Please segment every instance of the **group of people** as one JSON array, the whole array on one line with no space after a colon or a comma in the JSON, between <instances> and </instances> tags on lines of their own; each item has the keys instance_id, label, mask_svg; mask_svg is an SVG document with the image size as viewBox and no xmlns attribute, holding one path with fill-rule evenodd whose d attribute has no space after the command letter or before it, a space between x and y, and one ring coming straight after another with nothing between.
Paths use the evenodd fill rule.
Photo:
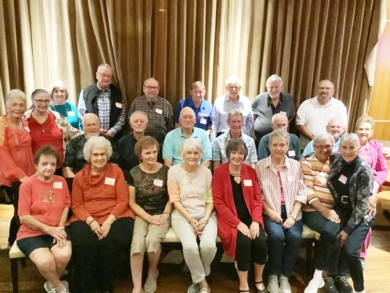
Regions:
<instances>
[{"instance_id":1,"label":"group of people","mask_svg":"<svg viewBox=\"0 0 390 293\"><path fill-rule=\"evenodd\" d=\"M159 84L154 78L147 79L143 86L144 95L135 99L127 112L119 89L112 84L112 68L107 64L101 64L96 73L97 83L83 89L80 94L77 108L69 102L66 86L60 80L52 84L49 91L38 89L31 94L32 109L26 110L26 95L18 90L11 90L6 98L6 115L0 117L0 154L4 161L0 168L0 182L14 200L16 213L11 222L9 243L17 242L18 246L35 264L46 281L44 287L47 292L69 292L69 284L59 279L72 256L75 280L70 289L75 292L113 292L113 279L121 254L130 252L130 262L134 293L156 292L162 240L171 226L182 244L184 257L193 281L186 292L193 293L211 292L207 279L217 250L215 238L220 237L226 255L235 260L240 292L249 292L248 273L253 263L256 292L291 293L289 281L301 247L303 223L321 234L315 252L315 273L304 293L312 293L325 286L328 292L354 292L347 279L350 274L355 292L364 292L363 270L365 254L370 241L370 230L376 211L377 195L387 176L387 164L380 144L371 138L374 130L374 120L368 116L359 117L354 133L345 133L348 112L342 102L332 97L334 90L333 83L325 79L319 83L317 96L303 102L297 112L296 122L301 138L288 132L288 127L295 115L294 101L290 94L282 92L282 79L274 74L267 81L267 92L259 95L252 101L240 94L241 82L236 76L226 79L226 95L217 98L213 105L204 99L206 92L203 82L192 83L190 97L179 101L174 115L170 102L158 96ZM149 262L146 281L142 284L143 261L145 253ZM127 114L131 131L122 136ZM267 262L269 270L268 280L263 282L263 269Z\"/></svg>"}]
</instances>

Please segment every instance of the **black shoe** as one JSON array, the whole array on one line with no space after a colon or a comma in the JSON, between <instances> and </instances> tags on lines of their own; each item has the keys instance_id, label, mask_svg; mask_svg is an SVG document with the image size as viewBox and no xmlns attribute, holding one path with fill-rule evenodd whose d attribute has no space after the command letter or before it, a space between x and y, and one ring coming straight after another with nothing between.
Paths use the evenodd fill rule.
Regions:
<instances>
[{"instance_id":1,"label":"black shoe","mask_svg":"<svg viewBox=\"0 0 390 293\"><path fill-rule=\"evenodd\" d=\"M335 284L340 293L352 293L354 292L347 279L345 276L339 276L335 277Z\"/></svg>"},{"instance_id":2,"label":"black shoe","mask_svg":"<svg viewBox=\"0 0 390 293\"><path fill-rule=\"evenodd\" d=\"M383 214L388 221L390 221L390 210L385 210L384 209Z\"/></svg>"},{"instance_id":3,"label":"black shoe","mask_svg":"<svg viewBox=\"0 0 390 293\"><path fill-rule=\"evenodd\" d=\"M324 278L325 284L323 288L321 289L326 293L339 293L339 290L336 288L335 283L332 277L328 277L330 278Z\"/></svg>"}]
</instances>

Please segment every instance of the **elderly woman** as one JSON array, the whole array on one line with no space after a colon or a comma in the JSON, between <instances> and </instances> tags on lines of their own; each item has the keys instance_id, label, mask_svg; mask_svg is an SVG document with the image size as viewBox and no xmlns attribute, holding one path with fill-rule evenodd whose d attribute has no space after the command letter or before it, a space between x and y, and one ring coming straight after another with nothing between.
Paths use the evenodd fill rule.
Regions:
<instances>
[{"instance_id":1,"label":"elderly woman","mask_svg":"<svg viewBox=\"0 0 390 293\"><path fill-rule=\"evenodd\" d=\"M72 198L72 210L74 215L71 219L71 234L74 238L75 281L82 288L76 288L75 292L94 292L95 280L101 292L113 292L112 281L121 253L129 251L133 232L134 215L128 206L129 199L128 188L122 171L116 164L107 163L112 154L111 143L103 137L94 136L88 139L84 147L84 159L90 163L76 174L73 181Z\"/></svg>"},{"instance_id":2,"label":"elderly woman","mask_svg":"<svg viewBox=\"0 0 390 293\"><path fill-rule=\"evenodd\" d=\"M386 180L388 173L387 162L382 150L382 145L378 142L372 139L371 139L374 132L375 123L372 117L368 116L362 116L356 121L355 132L358 136L360 145L359 156L363 160L372 168L374 179L374 183L372 193L369 200L367 213L372 216L375 216L376 212L376 207L378 199L377 195L382 189L382 185ZM363 244L360 256L364 270L364 261L366 256L366 252L369 246L371 237L371 229L370 229Z\"/></svg>"},{"instance_id":3,"label":"elderly woman","mask_svg":"<svg viewBox=\"0 0 390 293\"><path fill-rule=\"evenodd\" d=\"M172 207L168 199L167 184L167 179L168 167L158 162L159 144L155 139L149 136L142 136L135 145L134 152L141 162L138 166L134 167L128 174L128 180L130 199L130 206L137 216L135 220L133 237L131 247L131 257L130 255L132 279L134 288L132 293L142 293L140 292L152 293L156 291L157 285L158 272L157 268L161 252L161 241L168 231L170 226L170 221L169 219ZM147 253L149 265L148 276L142 292L142 270L145 251Z\"/></svg>"},{"instance_id":4,"label":"elderly woman","mask_svg":"<svg viewBox=\"0 0 390 293\"><path fill-rule=\"evenodd\" d=\"M215 171L212 186L214 202L217 214L218 226L218 234L222 241L225 252L225 254L236 260L236 266L240 284L239 287L239 292L249 292L248 277L248 272L251 265L251 259L253 260L255 272L255 284L257 293L265 293L266 291L263 282L263 273L264 265L267 259L267 247L262 214L262 200L255 170L243 162L248 153L247 145L240 139L232 139L227 146L226 151L229 162L222 165Z\"/></svg>"},{"instance_id":5,"label":"elderly woman","mask_svg":"<svg viewBox=\"0 0 390 293\"><path fill-rule=\"evenodd\" d=\"M52 100L52 104L50 105L50 109L59 113L68 121L71 126L77 129L82 130L82 120L79 116L76 108L71 102L67 101L69 96L67 88L65 84L62 81L58 80L52 83L49 88L50 98Z\"/></svg>"},{"instance_id":6,"label":"elderly woman","mask_svg":"<svg viewBox=\"0 0 390 293\"><path fill-rule=\"evenodd\" d=\"M0 166L0 185L6 186L6 190L14 206L15 214L11 221L8 241L11 246L15 242L18 227L17 220L18 203L16 199L18 198L20 183L35 173L31 143L31 139L27 123L21 119L26 109L26 94L19 90L14 89L7 94L5 102L6 110L6 115L0 117L0 156L2 159Z\"/></svg>"},{"instance_id":7,"label":"elderly woman","mask_svg":"<svg viewBox=\"0 0 390 293\"><path fill-rule=\"evenodd\" d=\"M303 175L298 162L286 156L289 148L289 143L290 135L284 130L274 130L270 135L269 147L271 154L269 157L259 161L256 165L256 170L260 187L263 197L263 216L265 225L265 229L268 236L269 268L270 273L268 281L267 288L270 293L290 293L291 289L289 281L296 260L298 255L302 240L302 231L301 206L307 202L307 192L306 187L303 183Z\"/></svg>"},{"instance_id":8,"label":"elderly woman","mask_svg":"<svg viewBox=\"0 0 390 293\"><path fill-rule=\"evenodd\" d=\"M364 292L364 283L362 266L359 260L360 248L374 220L366 214L369 198L372 191L373 181L373 177L371 169L358 155L360 147L359 140L356 134L346 134L342 136L339 149L340 154L336 154L335 158L330 170L328 180L328 186L336 203L334 209L340 219L339 223L331 221L326 222L321 235L318 245L318 250L322 252L321 258L317 258L315 265L316 269L313 278L309 284L311 291L308 290L304 292L317 292L317 290L323 282L322 277L322 270L328 271L331 275L335 276L336 287L341 292L354 292L347 281L348 269L352 278L355 292L359 293Z\"/></svg>"},{"instance_id":9,"label":"elderly woman","mask_svg":"<svg viewBox=\"0 0 390 293\"><path fill-rule=\"evenodd\" d=\"M32 108L24 113L23 119L27 120L30 133L32 140L32 149L34 153L43 146L50 145L54 147L61 156L57 165L58 168L55 174L62 175L62 172L61 168L63 164L64 155L67 143L72 139L81 133L78 129L73 128L62 115L49 109L49 105L51 101L49 97L49 93L43 89L37 89L32 93L31 97L33 105Z\"/></svg>"},{"instance_id":10,"label":"elderly woman","mask_svg":"<svg viewBox=\"0 0 390 293\"><path fill-rule=\"evenodd\" d=\"M188 293L201 293L211 292L206 278L210 273L210 265L216 254L217 220L213 211L214 207L211 189L211 184L212 178L211 171L207 168L198 164L202 154L202 148L200 140L194 138L190 138L185 140L179 150L184 162L171 167L168 172L168 189L170 201L174 206L171 217L171 225L176 235L181 241L183 248L184 259L190 271L193 282L187 290ZM198 246L197 237L200 241Z\"/></svg>"},{"instance_id":11,"label":"elderly woman","mask_svg":"<svg viewBox=\"0 0 390 293\"><path fill-rule=\"evenodd\" d=\"M65 269L70 259L72 251L71 243L68 237L69 233L65 227L67 220L70 203L70 197L68 187L64 178L54 175L59 157L58 152L50 146L46 146L37 151L34 158L34 163L37 171L35 175L29 177L24 180L20 187L19 208L18 214L22 223L17 235L17 244L21 251L32 260L41 274L47 281L44 285L45 291L54 293L59 292L64 293L69 292L67 282L61 282L60 277L62 273Z\"/></svg>"}]
</instances>

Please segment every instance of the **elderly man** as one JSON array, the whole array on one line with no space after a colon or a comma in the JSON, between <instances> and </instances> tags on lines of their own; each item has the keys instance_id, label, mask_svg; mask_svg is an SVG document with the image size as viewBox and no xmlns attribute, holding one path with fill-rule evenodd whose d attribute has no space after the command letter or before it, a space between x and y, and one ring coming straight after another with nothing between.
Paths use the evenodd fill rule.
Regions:
<instances>
[{"instance_id":1,"label":"elderly man","mask_svg":"<svg viewBox=\"0 0 390 293\"><path fill-rule=\"evenodd\" d=\"M254 131L257 142L265 135L272 132L271 120L274 114L280 113L284 113L287 117L290 122L295 114L295 106L293 97L288 93L282 92L283 84L281 77L275 74L267 78L266 84L267 92L259 94L252 103L252 110L255 118Z\"/></svg>"},{"instance_id":2,"label":"elderly man","mask_svg":"<svg viewBox=\"0 0 390 293\"><path fill-rule=\"evenodd\" d=\"M299 107L297 112L296 121L297 128L301 135L300 134L301 149L304 149L309 142L313 139L314 135L323 132L326 127L326 123L333 117L337 117L341 118L345 127L347 127L347 110L344 104L339 100L332 97L334 93L334 84L328 80L321 80L318 86L318 92L317 96L304 101Z\"/></svg>"},{"instance_id":3,"label":"elderly man","mask_svg":"<svg viewBox=\"0 0 390 293\"><path fill-rule=\"evenodd\" d=\"M287 156L298 161L301 159L300 143L299 139L295 134L289 133L290 139L289 147L289 151L287 152ZM279 113L274 115L273 116L271 122L271 126L273 130L282 129L287 131L288 127L288 121L287 116L283 113ZM258 148L258 159L260 160L270 156L269 143L270 133L261 138Z\"/></svg>"},{"instance_id":4,"label":"elderly man","mask_svg":"<svg viewBox=\"0 0 390 293\"><path fill-rule=\"evenodd\" d=\"M81 91L78 104L78 111L81 118L87 113L94 113L99 117L100 123L100 133L110 137L115 137L116 140L120 138L123 126L125 125L126 115L125 105L122 99L121 91L111 83L112 79L112 69L110 65L106 64L101 64L98 68L96 75L97 83L89 86Z\"/></svg>"},{"instance_id":5,"label":"elderly man","mask_svg":"<svg viewBox=\"0 0 390 293\"><path fill-rule=\"evenodd\" d=\"M329 121L326 127L326 131L333 136L335 143L333 147L332 152L337 152L340 144L341 138L345 130L345 128L342 119L341 119L337 117L332 117ZM314 153L314 149L313 140L309 142L309 143L304 150L302 154L303 157Z\"/></svg>"},{"instance_id":6,"label":"elderly man","mask_svg":"<svg viewBox=\"0 0 390 293\"><path fill-rule=\"evenodd\" d=\"M212 159L213 163L213 171L217 168L223 163L227 162L228 160L226 153L226 148L231 139L241 138L247 147L248 153L245 159L244 163L248 164L254 168L257 161L256 147L253 138L243 133L242 134L243 119L243 115L241 111L236 109L232 109L228 114L227 123L229 127L229 131L221 135L214 140L213 145L213 155Z\"/></svg>"},{"instance_id":7,"label":"elderly man","mask_svg":"<svg viewBox=\"0 0 390 293\"><path fill-rule=\"evenodd\" d=\"M163 98L158 96L159 92L159 85L158 81L153 78L150 78L144 81L143 89L144 95L135 99L130 105L129 116L135 111L139 110L145 112L148 117L148 125L146 129L145 134L153 137L159 142L161 146L167 133L173 129L173 112L171 104L167 100Z\"/></svg>"},{"instance_id":8,"label":"elderly man","mask_svg":"<svg viewBox=\"0 0 390 293\"><path fill-rule=\"evenodd\" d=\"M185 99L180 100L177 106L175 114L175 128L180 127L179 118L181 110L185 107L189 107L193 109L195 113L196 117L196 122L195 127L197 127L206 130L210 134L212 122L211 117L212 119L212 114L213 108L212 104L208 101L203 99L206 93L205 85L200 81L195 81L191 86L190 92L190 97Z\"/></svg>"},{"instance_id":9,"label":"elderly man","mask_svg":"<svg viewBox=\"0 0 390 293\"><path fill-rule=\"evenodd\" d=\"M195 114L193 110L189 107L184 107L180 113L179 121L180 123L180 128L177 128L169 132L166 136L163 146L163 154L164 164L169 167L176 164L184 162L179 153L179 149L182 143L188 138L195 138L200 140L202 145L202 153L201 164L206 167L210 167L211 155L211 146L209 138L207 133L205 130L195 127L194 127L196 120Z\"/></svg>"},{"instance_id":10,"label":"elderly man","mask_svg":"<svg viewBox=\"0 0 390 293\"><path fill-rule=\"evenodd\" d=\"M212 142L213 140L220 135L229 131L229 126L227 122L228 114L232 109L236 109L241 111L243 115L243 125L242 132L250 136L253 129L254 123L254 119L251 106L251 103L248 97L240 95L241 86L241 82L239 78L234 76L232 76L226 79L226 86L227 94L219 97L215 100L214 105L212 119L213 120L212 125L210 138Z\"/></svg>"},{"instance_id":11,"label":"elderly man","mask_svg":"<svg viewBox=\"0 0 390 293\"><path fill-rule=\"evenodd\" d=\"M113 163L118 163L118 153L116 145L117 144L110 136L105 136L100 133L100 125L99 121L98 116L92 113L88 113L84 116L82 125L84 134L80 135L77 137L71 140L66 149L65 157L63 167L63 173L65 178L73 178L77 172L79 172L84 166L88 164L84 157L83 149L86 142L90 137L102 135L112 143L113 153L109 161Z\"/></svg>"}]
</instances>

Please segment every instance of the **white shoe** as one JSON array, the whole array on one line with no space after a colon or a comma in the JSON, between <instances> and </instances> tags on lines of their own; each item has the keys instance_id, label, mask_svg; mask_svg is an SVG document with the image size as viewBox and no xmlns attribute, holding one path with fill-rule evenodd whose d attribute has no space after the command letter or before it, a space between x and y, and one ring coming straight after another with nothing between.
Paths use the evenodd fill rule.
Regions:
<instances>
[{"instance_id":1,"label":"white shoe","mask_svg":"<svg viewBox=\"0 0 390 293\"><path fill-rule=\"evenodd\" d=\"M279 280L280 288L280 292L283 293L293 293L291 292L291 288L290 286L288 277L284 276L285 275L280 275Z\"/></svg>"},{"instance_id":2,"label":"white shoe","mask_svg":"<svg viewBox=\"0 0 390 293\"><path fill-rule=\"evenodd\" d=\"M268 278L267 291L268 289L269 293L279 293L279 284L277 275L270 275Z\"/></svg>"},{"instance_id":3,"label":"white shoe","mask_svg":"<svg viewBox=\"0 0 390 293\"><path fill-rule=\"evenodd\" d=\"M304 293L317 293L318 289L323 287L325 284L324 280L322 278L320 279L315 279L313 278L309 283L307 287L305 288Z\"/></svg>"}]
</instances>

